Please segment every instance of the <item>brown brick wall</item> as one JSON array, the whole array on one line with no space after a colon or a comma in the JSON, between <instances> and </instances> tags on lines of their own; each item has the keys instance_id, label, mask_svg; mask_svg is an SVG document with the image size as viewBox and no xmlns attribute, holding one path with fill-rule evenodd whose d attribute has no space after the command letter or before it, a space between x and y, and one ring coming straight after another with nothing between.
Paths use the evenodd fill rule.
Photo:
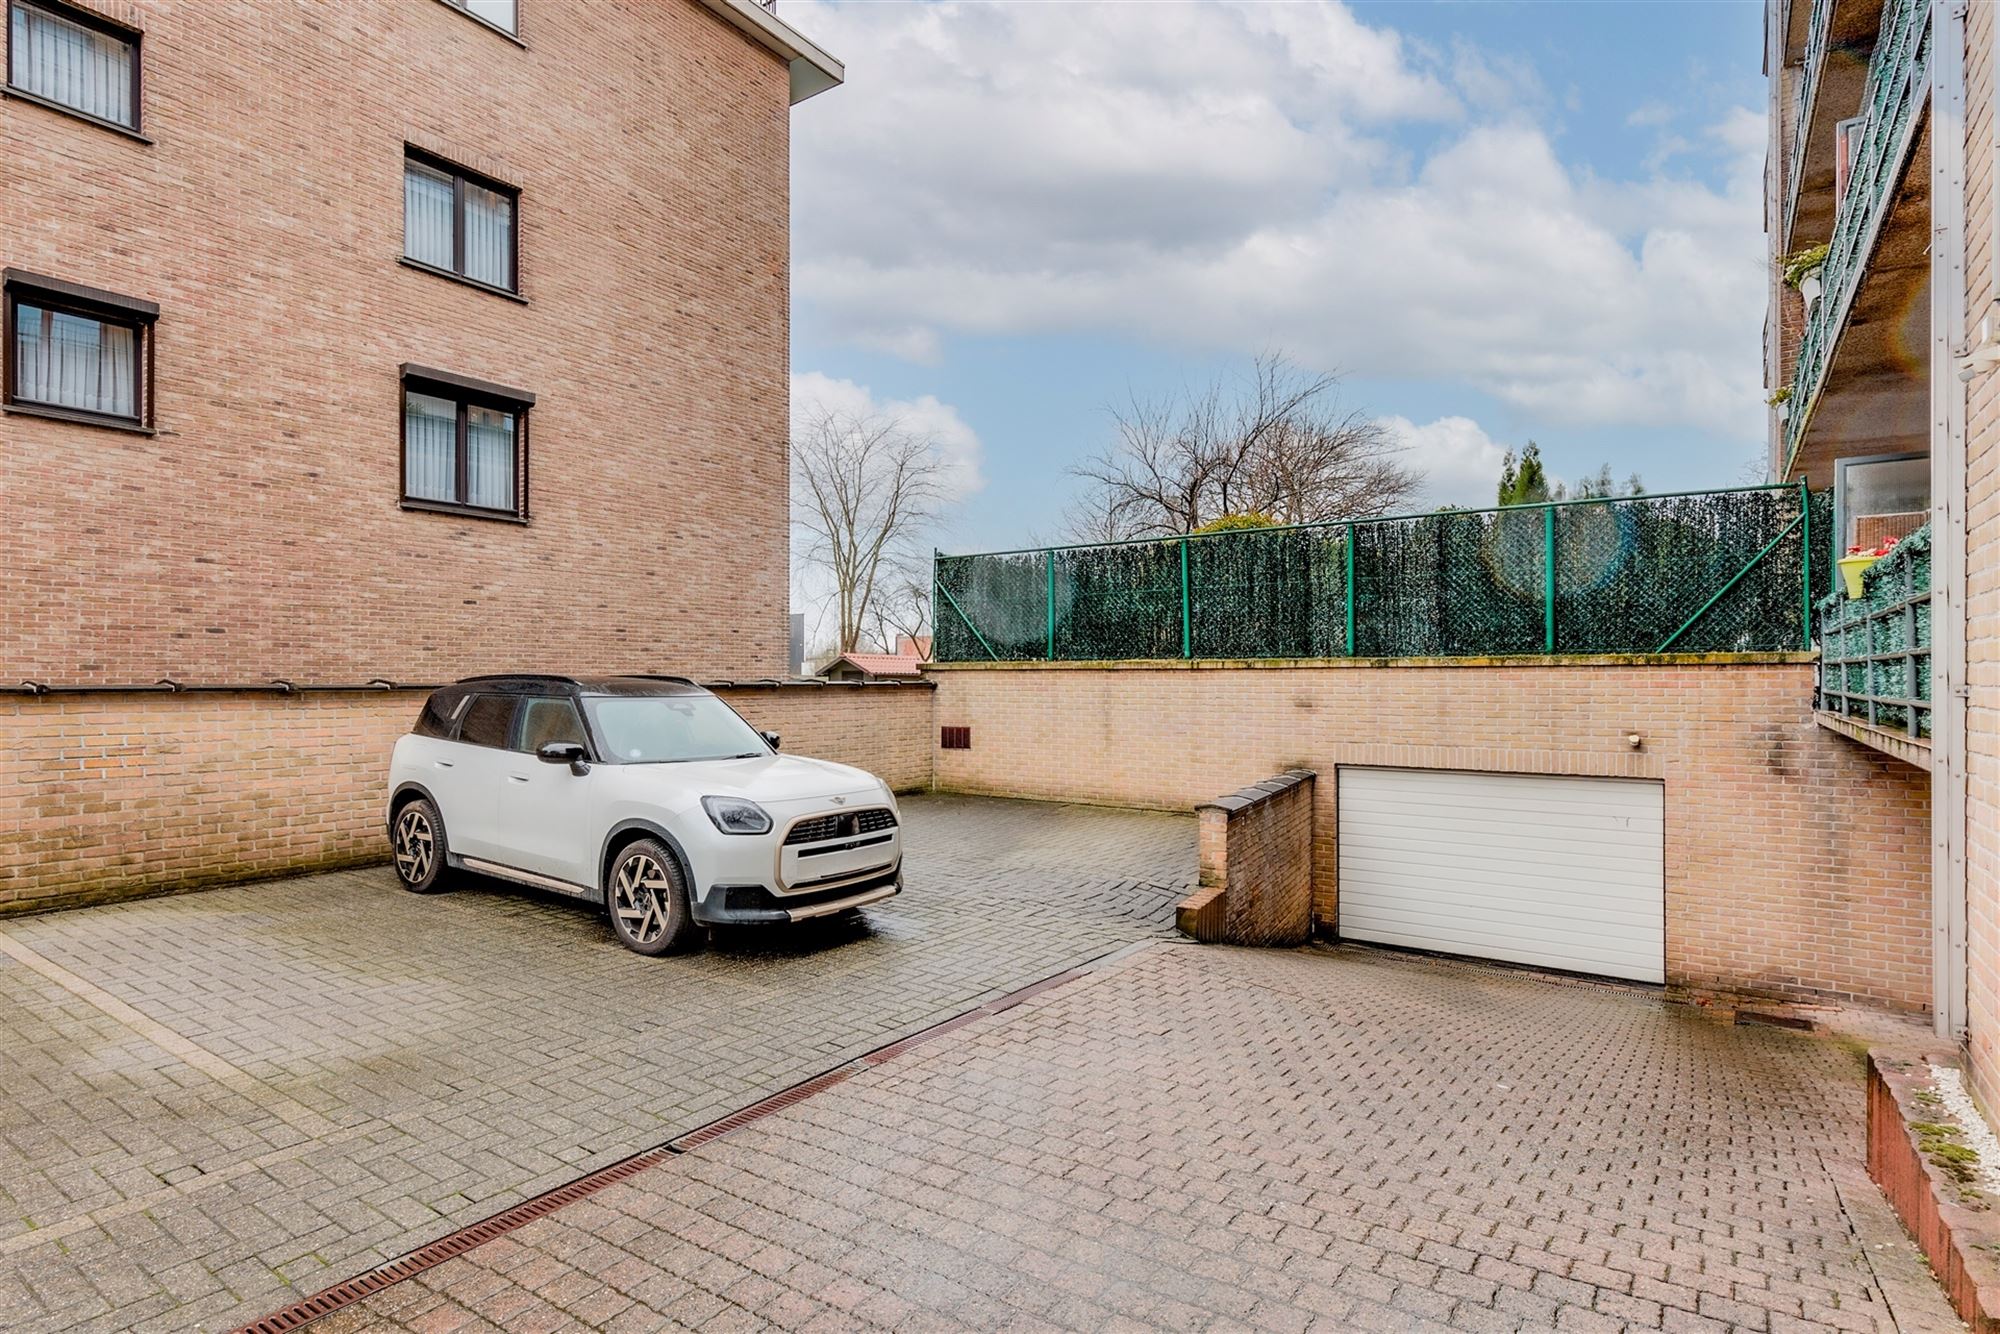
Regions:
<instances>
[{"instance_id":1,"label":"brown brick wall","mask_svg":"<svg viewBox=\"0 0 2000 1334\"><path fill-rule=\"evenodd\" d=\"M105 11L144 29L144 144L18 100L0 110L0 263L157 301L157 437L16 416L0 417L0 660L8 675L65 682L442 680L494 669L678 671L725 677L782 672L787 629L788 78L785 64L690 0L522 4L523 49L436 0L104 0ZM408 361L534 391L528 527L399 509L399 364ZM520 187L522 305L399 265L405 141Z\"/></svg>"},{"instance_id":2,"label":"brown brick wall","mask_svg":"<svg viewBox=\"0 0 2000 1334\"><path fill-rule=\"evenodd\" d=\"M0 790L17 795L0 827L0 913L104 900L384 859L383 806L390 749L420 712L421 692L143 695L116 694L0 700ZM932 735L932 692L923 686L806 686L718 690L755 725L783 733L785 750L863 766L901 790L928 786Z\"/></svg>"},{"instance_id":3,"label":"brown brick wall","mask_svg":"<svg viewBox=\"0 0 2000 1334\"><path fill-rule=\"evenodd\" d=\"M1326 923L1337 916L1335 774L1342 763L1662 779L1666 788L1667 972L1673 984L1776 995L1849 997L1917 1011L1929 1003L1928 776L1815 726L1811 716L1812 665L1780 661L1754 665L1464 665L938 669L937 723L971 726L972 749L936 753L936 779L941 789L1185 809L1231 788L1295 766L1317 771L1316 918Z\"/></svg>"},{"instance_id":4,"label":"brown brick wall","mask_svg":"<svg viewBox=\"0 0 2000 1334\"><path fill-rule=\"evenodd\" d=\"M2000 374L1988 373L1969 382L1966 502L1968 708L1967 712L1968 983L1969 1063L1974 1085L1989 1112L2000 1107ZM1968 318L1975 323L1986 311L1995 288L1994 255L1995 12L1992 5L1974 4L1967 17L1966 215Z\"/></svg>"},{"instance_id":5,"label":"brown brick wall","mask_svg":"<svg viewBox=\"0 0 2000 1334\"><path fill-rule=\"evenodd\" d=\"M1248 787L1198 807L1200 885L1222 889L1218 929L1199 938L1243 945L1267 946L1301 944L1311 932L1314 859L1314 774L1298 770Z\"/></svg>"}]
</instances>

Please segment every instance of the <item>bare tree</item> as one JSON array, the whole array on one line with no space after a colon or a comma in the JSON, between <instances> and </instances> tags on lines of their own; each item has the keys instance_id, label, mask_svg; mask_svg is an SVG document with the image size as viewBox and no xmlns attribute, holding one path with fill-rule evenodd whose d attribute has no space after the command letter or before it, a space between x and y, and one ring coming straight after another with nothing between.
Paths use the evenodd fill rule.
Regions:
<instances>
[{"instance_id":1,"label":"bare tree","mask_svg":"<svg viewBox=\"0 0 2000 1334\"><path fill-rule=\"evenodd\" d=\"M1070 532L1080 541L1188 533L1226 514L1261 514L1285 524L1380 515L1407 501L1422 483L1422 474L1395 462L1401 447L1381 425L1362 411L1342 408L1337 395L1338 376L1305 373L1280 355L1260 355L1246 381L1233 385L1219 378L1205 387L1154 400L1137 400L1113 414L1118 440L1075 472L1092 484L1068 515Z\"/></svg>"},{"instance_id":2,"label":"bare tree","mask_svg":"<svg viewBox=\"0 0 2000 1334\"><path fill-rule=\"evenodd\" d=\"M823 411L797 428L792 443L793 521L804 536L799 558L825 575L831 585L837 652L856 651L864 633L883 615L879 600L914 565L917 540L932 522L943 499L943 467L931 437L910 431L893 417Z\"/></svg>"},{"instance_id":3,"label":"bare tree","mask_svg":"<svg viewBox=\"0 0 2000 1334\"><path fill-rule=\"evenodd\" d=\"M899 560L894 569L885 570L870 606L870 628L876 644L885 652L894 651L899 639L906 637L920 641L931 633L932 589L929 570Z\"/></svg>"}]
</instances>

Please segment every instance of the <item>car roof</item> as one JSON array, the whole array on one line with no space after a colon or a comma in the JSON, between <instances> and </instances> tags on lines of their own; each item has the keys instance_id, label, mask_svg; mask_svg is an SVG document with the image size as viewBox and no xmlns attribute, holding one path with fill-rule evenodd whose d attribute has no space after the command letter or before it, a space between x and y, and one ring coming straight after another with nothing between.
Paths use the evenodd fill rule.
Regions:
<instances>
[{"instance_id":1,"label":"car roof","mask_svg":"<svg viewBox=\"0 0 2000 1334\"><path fill-rule=\"evenodd\" d=\"M640 674L586 677L533 673L504 673L463 678L448 689L501 694L559 694L571 696L618 696L625 697L701 695L711 693L690 678L674 676Z\"/></svg>"}]
</instances>

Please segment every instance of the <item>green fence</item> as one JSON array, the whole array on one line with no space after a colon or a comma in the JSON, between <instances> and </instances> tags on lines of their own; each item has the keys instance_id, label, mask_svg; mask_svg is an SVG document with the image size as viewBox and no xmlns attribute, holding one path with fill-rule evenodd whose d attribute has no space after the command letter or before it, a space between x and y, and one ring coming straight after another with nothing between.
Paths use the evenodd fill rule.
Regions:
<instances>
[{"instance_id":1,"label":"green fence","mask_svg":"<svg viewBox=\"0 0 2000 1334\"><path fill-rule=\"evenodd\" d=\"M1931 735L1931 555L1929 525L1903 539L1892 553L1866 570L1863 596L1851 600L1840 590L1822 600L1818 607L1822 650L1820 708L1923 740Z\"/></svg>"},{"instance_id":2,"label":"green fence","mask_svg":"<svg viewBox=\"0 0 2000 1334\"><path fill-rule=\"evenodd\" d=\"M1475 510L1094 545L936 558L934 660L945 662L1536 655L1795 650L1810 647L1812 588L1828 583L1827 558L1814 548L1828 531L1826 499L1790 485Z\"/></svg>"}]
</instances>

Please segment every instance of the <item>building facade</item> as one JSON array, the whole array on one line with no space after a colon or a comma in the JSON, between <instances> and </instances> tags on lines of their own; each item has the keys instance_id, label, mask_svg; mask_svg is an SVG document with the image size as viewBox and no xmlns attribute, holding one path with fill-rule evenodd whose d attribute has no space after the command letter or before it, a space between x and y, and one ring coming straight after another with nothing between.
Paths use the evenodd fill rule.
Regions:
<instances>
[{"instance_id":1,"label":"building facade","mask_svg":"<svg viewBox=\"0 0 2000 1334\"><path fill-rule=\"evenodd\" d=\"M1832 492L1826 599L1820 605L1820 723L1923 773L1931 789L1929 859L1931 1005L1939 1033L1964 1043L1976 1088L1990 1112L2000 1107L2000 372L2000 212L1996 212L1996 28L1992 5L1961 0L1770 0L1765 64L1772 80L1766 198L1772 286L1766 341L1773 474ZM1852 597L1834 579L1858 575Z\"/></svg>"},{"instance_id":2,"label":"building facade","mask_svg":"<svg viewBox=\"0 0 2000 1334\"><path fill-rule=\"evenodd\" d=\"M0 435L0 668L15 728L61 727L40 703L81 688L113 697L232 688L249 700L208 744L218 753L288 743L300 694L441 681L488 670L669 671L707 678L781 677L787 668L789 107L841 81L841 65L751 0L359 0L332 6L293 0L7 0L7 67L0 107L0 242L6 349ZM129 737L115 719L75 747L79 765L122 754L170 765L173 714L133 708ZM66 824L33 839L8 834L16 858L33 858Z\"/></svg>"}]
</instances>

